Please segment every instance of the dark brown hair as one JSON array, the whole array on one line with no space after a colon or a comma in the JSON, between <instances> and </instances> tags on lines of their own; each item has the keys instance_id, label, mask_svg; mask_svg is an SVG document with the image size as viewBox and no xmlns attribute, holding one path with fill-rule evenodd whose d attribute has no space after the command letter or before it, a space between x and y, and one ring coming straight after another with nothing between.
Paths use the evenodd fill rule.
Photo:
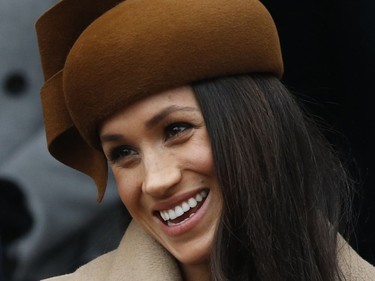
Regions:
<instances>
[{"instance_id":1,"label":"dark brown hair","mask_svg":"<svg viewBox=\"0 0 375 281\"><path fill-rule=\"evenodd\" d=\"M244 75L242 76L228 77L195 83L193 87L198 101L201 107L211 141L217 177L221 186L224 204L211 259L212 279L216 281L220 280L321 281L343 280L337 263L336 242L339 225L346 225L350 207L349 195L350 185L345 171L332 149L315 125L301 110L295 99L277 78L265 75Z\"/></svg>"}]
</instances>

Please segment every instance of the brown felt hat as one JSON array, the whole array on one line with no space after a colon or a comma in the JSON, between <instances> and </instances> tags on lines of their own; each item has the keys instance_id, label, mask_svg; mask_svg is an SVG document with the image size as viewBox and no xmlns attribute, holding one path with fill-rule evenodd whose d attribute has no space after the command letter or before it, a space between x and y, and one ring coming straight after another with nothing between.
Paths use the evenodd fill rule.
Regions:
<instances>
[{"instance_id":1,"label":"brown felt hat","mask_svg":"<svg viewBox=\"0 0 375 281\"><path fill-rule=\"evenodd\" d=\"M63 0L43 15L36 24L45 82L41 92L49 151L55 158L69 166L85 173L95 180L98 190L98 200L101 201L105 191L107 180L107 161L102 151L97 132L98 126L103 120L136 100L149 95L208 78L247 73L270 73L281 78L283 66L278 34L271 16L262 4L257 0L125 0Z\"/></svg>"}]
</instances>

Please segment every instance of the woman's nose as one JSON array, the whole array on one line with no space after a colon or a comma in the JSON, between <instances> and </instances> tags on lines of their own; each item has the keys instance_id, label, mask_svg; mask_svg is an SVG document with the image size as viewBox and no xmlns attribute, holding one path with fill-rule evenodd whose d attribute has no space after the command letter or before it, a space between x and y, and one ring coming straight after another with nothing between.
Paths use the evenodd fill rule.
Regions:
<instances>
[{"instance_id":1,"label":"woman's nose","mask_svg":"<svg viewBox=\"0 0 375 281\"><path fill-rule=\"evenodd\" d=\"M181 173L181 169L179 168L175 157L168 157L165 153L161 153L162 155L155 153L151 153L145 157L143 162L144 168L144 179L142 185L142 191L147 194L151 196L160 198L168 195L168 193L174 186L180 182L182 176Z\"/></svg>"}]
</instances>

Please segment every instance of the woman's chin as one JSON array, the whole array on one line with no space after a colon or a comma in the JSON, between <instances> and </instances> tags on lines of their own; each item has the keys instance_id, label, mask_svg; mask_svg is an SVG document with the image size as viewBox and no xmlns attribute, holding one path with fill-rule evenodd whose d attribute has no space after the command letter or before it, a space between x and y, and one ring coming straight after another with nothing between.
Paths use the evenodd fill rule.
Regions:
<instances>
[{"instance_id":1,"label":"woman's chin","mask_svg":"<svg viewBox=\"0 0 375 281\"><path fill-rule=\"evenodd\" d=\"M213 239L208 237L207 238L203 238L199 241L192 241L183 245L177 245L174 247L170 244L167 250L177 259L182 266L193 266L203 264L208 264L211 252Z\"/></svg>"}]
</instances>

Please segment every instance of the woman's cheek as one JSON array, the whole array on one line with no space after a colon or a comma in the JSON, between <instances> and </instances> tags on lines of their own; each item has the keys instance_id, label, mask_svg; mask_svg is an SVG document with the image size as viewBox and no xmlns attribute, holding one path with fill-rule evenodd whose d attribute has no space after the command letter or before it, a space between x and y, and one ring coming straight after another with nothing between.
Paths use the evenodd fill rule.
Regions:
<instances>
[{"instance_id":1,"label":"woman's cheek","mask_svg":"<svg viewBox=\"0 0 375 281\"><path fill-rule=\"evenodd\" d=\"M194 168L207 175L212 175L214 172L214 166L211 145L208 139L208 135L204 135L192 142L187 150L187 160Z\"/></svg>"},{"instance_id":2,"label":"woman's cheek","mask_svg":"<svg viewBox=\"0 0 375 281\"><path fill-rule=\"evenodd\" d=\"M141 188L140 177L134 174L134 172L129 171L122 169L118 169L113 171L119 195L122 201L129 210L129 212L139 199L141 194Z\"/></svg>"}]
</instances>

